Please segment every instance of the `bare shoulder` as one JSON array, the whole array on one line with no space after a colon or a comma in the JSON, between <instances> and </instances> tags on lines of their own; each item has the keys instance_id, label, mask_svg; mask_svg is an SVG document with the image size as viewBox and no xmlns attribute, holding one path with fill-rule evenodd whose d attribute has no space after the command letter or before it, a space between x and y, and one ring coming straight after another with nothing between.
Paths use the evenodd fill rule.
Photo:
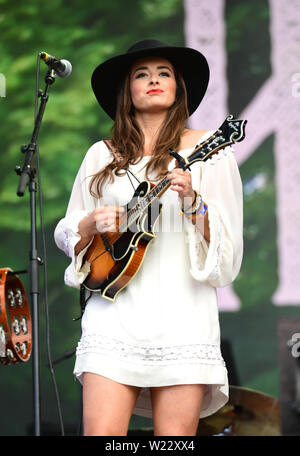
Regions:
<instances>
[{"instance_id":1,"label":"bare shoulder","mask_svg":"<svg viewBox=\"0 0 300 456\"><path fill-rule=\"evenodd\" d=\"M205 134L210 130L201 130L185 129L183 133L181 139L180 149L186 149L194 147L204 134Z\"/></svg>"}]
</instances>

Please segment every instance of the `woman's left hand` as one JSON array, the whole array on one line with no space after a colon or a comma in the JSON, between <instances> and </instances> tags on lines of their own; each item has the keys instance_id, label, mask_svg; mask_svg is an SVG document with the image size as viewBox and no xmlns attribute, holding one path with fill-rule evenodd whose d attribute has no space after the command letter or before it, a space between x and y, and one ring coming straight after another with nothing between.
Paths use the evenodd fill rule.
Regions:
<instances>
[{"instance_id":1,"label":"woman's left hand","mask_svg":"<svg viewBox=\"0 0 300 456\"><path fill-rule=\"evenodd\" d=\"M191 174L188 170L184 171L183 169L179 168L174 168L167 176L171 183L171 189L178 192L178 195L181 200L183 206L190 207L194 200L195 195L194 191L192 187L192 181Z\"/></svg>"},{"instance_id":2,"label":"woman's left hand","mask_svg":"<svg viewBox=\"0 0 300 456\"><path fill-rule=\"evenodd\" d=\"M171 183L171 189L178 192L178 195L181 200L181 204L183 209L188 209L190 210L192 206L195 199L195 193L192 186L192 179L191 174L188 170L184 171L180 168L174 168L167 176ZM191 216L195 225L196 223L205 239L209 244L210 240L210 231L208 217L208 211L206 211L203 219L202 215ZM178 162L176 160L176 166L178 166Z\"/></svg>"}]
</instances>

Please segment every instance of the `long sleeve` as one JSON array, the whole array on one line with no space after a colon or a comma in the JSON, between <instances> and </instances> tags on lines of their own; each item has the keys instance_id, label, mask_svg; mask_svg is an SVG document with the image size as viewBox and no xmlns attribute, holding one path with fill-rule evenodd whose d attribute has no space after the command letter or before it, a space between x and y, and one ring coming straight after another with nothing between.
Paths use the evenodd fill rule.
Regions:
<instances>
[{"instance_id":1,"label":"long sleeve","mask_svg":"<svg viewBox=\"0 0 300 456\"><path fill-rule=\"evenodd\" d=\"M223 287L233 282L238 274L241 266L243 253L243 206L242 183L232 147L227 147L205 163L201 162L199 167L195 170L193 178L204 200L208 206L208 211L210 234L210 243L206 242L198 227L192 224L191 220L186 220L185 226L189 248L190 266L190 272L195 279L202 282L206 281L215 287Z\"/></svg>"},{"instance_id":2,"label":"long sleeve","mask_svg":"<svg viewBox=\"0 0 300 456\"><path fill-rule=\"evenodd\" d=\"M78 226L81 220L87 216L92 211L96 208L97 202L95 198L91 196L89 189L90 178L103 167L108 157L107 149L103 142L97 142L89 149L84 159L75 179L65 217L59 221L54 233L54 238L57 245L72 261L65 272L65 283L69 286L79 288L81 283L83 282L88 272L82 268L82 259L92 241L76 256L74 250L74 248L80 239L78 232Z\"/></svg>"}]
</instances>

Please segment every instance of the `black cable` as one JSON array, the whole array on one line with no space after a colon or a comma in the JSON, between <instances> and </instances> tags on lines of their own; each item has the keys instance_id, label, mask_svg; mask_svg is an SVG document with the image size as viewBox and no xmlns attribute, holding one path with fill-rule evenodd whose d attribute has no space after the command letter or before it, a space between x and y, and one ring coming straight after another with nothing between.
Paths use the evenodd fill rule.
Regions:
<instances>
[{"instance_id":1,"label":"black cable","mask_svg":"<svg viewBox=\"0 0 300 456\"><path fill-rule=\"evenodd\" d=\"M50 328L49 314L48 295L48 287L47 264L46 239L44 226L43 205L42 188L40 172L40 164L38 144L36 144L36 165L38 181L38 186L40 213L41 236L42 240L43 259L44 279L44 293L45 305L46 327L46 340L48 360L48 364L50 371L52 379L56 397L58 411L61 431L61 435L65 436L60 399L51 357ZM40 94L39 87L40 61L40 54L38 54L37 64L36 79L35 102L34 119L36 119L38 108L38 99Z\"/></svg>"}]
</instances>

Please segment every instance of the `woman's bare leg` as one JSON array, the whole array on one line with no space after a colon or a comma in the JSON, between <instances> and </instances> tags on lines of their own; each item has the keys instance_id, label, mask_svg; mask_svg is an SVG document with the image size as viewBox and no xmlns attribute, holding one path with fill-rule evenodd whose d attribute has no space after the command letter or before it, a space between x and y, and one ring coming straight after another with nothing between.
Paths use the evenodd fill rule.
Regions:
<instances>
[{"instance_id":1,"label":"woman's bare leg","mask_svg":"<svg viewBox=\"0 0 300 456\"><path fill-rule=\"evenodd\" d=\"M107 436L112 435L116 436L127 435L129 423L140 388L132 386L121 384L105 377L91 373L83 373L83 419L84 435L88 435Z\"/></svg>"},{"instance_id":2,"label":"woman's bare leg","mask_svg":"<svg viewBox=\"0 0 300 456\"><path fill-rule=\"evenodd\" d=\"M176 385L161 387L155 387L151 388L151 392L153 413L154 435L167 436L192 436L196 435L202 403L206 387L206 385L194 384L196 385Z\"/></svg>"}]
</instances>

